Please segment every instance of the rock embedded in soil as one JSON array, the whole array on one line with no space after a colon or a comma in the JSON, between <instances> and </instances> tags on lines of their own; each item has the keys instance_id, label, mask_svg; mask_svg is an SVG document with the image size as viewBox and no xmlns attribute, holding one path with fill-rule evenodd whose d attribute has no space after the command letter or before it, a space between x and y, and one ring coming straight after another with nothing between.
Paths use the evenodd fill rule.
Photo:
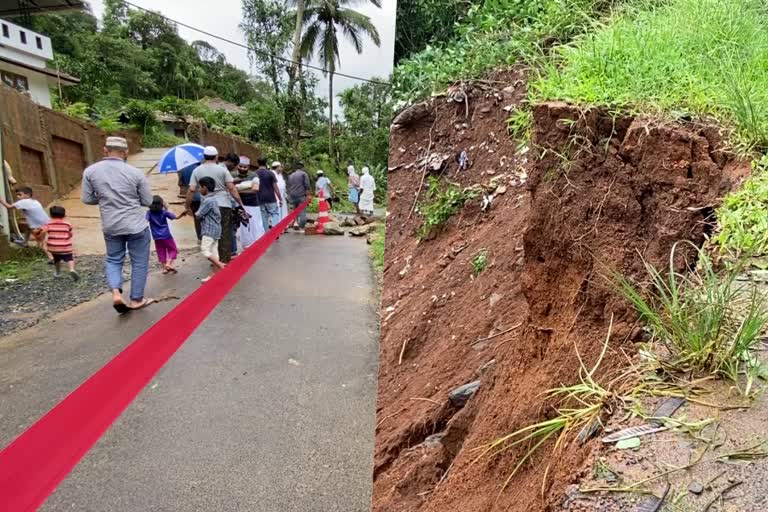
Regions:
<instances>
[{"instance_id":1,"label":"rock embedded in soil","mask_svg":"<svg viewBox=\"0 0 768 512\"><path fill-rule=\"evenodd\" d=\"M422 443L422 446L426 448L436 448L440 446L444 437L446 436L446 432L441 432L427 437Z\"/></svg>"},{"instance_id":2,"label":"rock embedded in soil","mask_svg":"<svg viewBox=\"0 0 768 512\"><path fill-rule=\"evenodd\" d=\"M481 377L486 373L491 370L496 366L496 359L492 359L478 368L475 372L475 376Z\"/></svg>"},{"instance_id":3,"label":"rock embedded in soil","mask_svg":"<svg viewBox=\"0 0 768 512\"><path fill-rule=\"evenodd\" d=\"M696 481L694 481L689 485L688 489L692 494L699 495L703 493L704 491L704 486L700 483Z\"/></svg>"},{"instance_id":4,"label":"rock embedded in soil","mask_svg":"<svg viewBox=\"0 0 768 512\"><path fill-rule=\"evenodd\" d=\"M454 406L461 408L471 399L478 390L480 386L480 381L478 380L460 386L449 393L449 399Z\"/></svg>"}]
</instances>

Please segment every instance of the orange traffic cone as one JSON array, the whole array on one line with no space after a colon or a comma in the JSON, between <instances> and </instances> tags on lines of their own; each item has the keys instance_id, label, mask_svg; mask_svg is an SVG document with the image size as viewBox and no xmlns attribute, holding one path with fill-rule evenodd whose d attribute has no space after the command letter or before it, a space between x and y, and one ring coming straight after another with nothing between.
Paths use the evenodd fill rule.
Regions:
<instances>
[{"instance_id":1,"label":"orange traffic cone","mask_svg":"<svg viewBox=\"0 0 768 512\"><path fill-rule=\"evenodd\" d=\"M330 221L328 204L324 196L324 191L320 190L318 194L318 215L316 233L319 234L324 234L324 224Z\"/></svg>"}]
</instances>

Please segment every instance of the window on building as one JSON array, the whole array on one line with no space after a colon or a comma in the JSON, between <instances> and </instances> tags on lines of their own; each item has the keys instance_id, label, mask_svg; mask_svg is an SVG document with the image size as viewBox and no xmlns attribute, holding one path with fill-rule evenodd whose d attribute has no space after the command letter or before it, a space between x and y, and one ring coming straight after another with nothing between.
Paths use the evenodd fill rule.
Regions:
<instances>
[{"instance_id":1,"label":"window on building","mask_svg":"<svg viewBox=\"0 0 768 512\"><path fill-rule=\"evenodd\" d=\"M0 73L0 79L3 83L20 91L24 92L29 90L29 83L27 77L10 72L2 70Z\"/></svg>"},{"instance_id":2,"label":"window on building","mask_svg":"<svg viewBox=\"0 0 768 512\"><path fill-rule=\"evenodd\" d=\"M2 33L3 37L7 38L11 37L10 36L9 26L5 24L2 24Z\"/></svg>"},{"instance_id":3,"label":"window on building","mask_svg":"<svg viewBox=\"0 0 768 512\"><path fill-rule=\"evenodd\" d=\"M25 31L20 31L19 33L20 35L20 39L22 43L23 44L27 44L27 40L26 33Z\"/></svg>"},{"instance_id":4,"label":"window on building","mask_svg":"<svg viewBox=\"0 0 768 512\"><path fill-rule=\"evenodd\" d=\"M43 48L43 42L41 37L37 36L36 37L36 45L38 49L42 50Z\"/></svg>"}]
</instances>

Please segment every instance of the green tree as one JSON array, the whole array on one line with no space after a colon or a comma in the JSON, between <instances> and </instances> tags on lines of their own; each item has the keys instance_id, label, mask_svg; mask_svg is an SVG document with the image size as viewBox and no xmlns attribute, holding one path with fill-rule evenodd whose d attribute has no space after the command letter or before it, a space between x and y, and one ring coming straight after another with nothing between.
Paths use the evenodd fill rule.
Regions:
<instances>
[{"instance_id":1,"label":"green tree","mask_svg":"<svg viewBox=\"0 0 768 512\"><path fill-rule=\"evenodd\" d=\"M341 127L338 143L340 154L346 159L351 159L363 165L373 166L386 165L388 160L389 130L393 114L393 109L390 86L379 83L363 83L340 93L341 104L344 109L344 120Z\"/></svg>"},{"instance_id":2,"label":"green tree","mask_svg":"<svg viewBox=\"0 0 768 512\"><path fill-rule=\"evenodd\" d=\"M394 62L396 66L401 60L425 49L429 44L445 42L452 40L456 34L457 23L466 15L472 3L465 0L397 0L397 17Z\"/></svg>"},{"instance_id":3,"label":"green tree","mask_svg":"<svg viewBox=\"0 0 768 512\"><path fill-rule=\"evenodd\" d=\"M283 79L283 75L287 68L279 57L285 57L291 40L292 22L291 18L286 15L286 5L284 0L243 0L242 5L243 20L240 25L240 29L244 32L250 48L249 55L251 59L271 81L275 95L279 95Z\"/></svg>"},{"instance_id":4,"label":"green tree","mask_svg":"<svg viewBox=\"0 0 768 512\"><path fill-rule=\"evenodd\" d=\"M300 52L302 58L310 60L317 54L321 59L329 79L329 113L328 120L329 156L335 159L333 119L333 78L340 60L339 53L339 32L350 42L359 54L363 52L363 37L367 36L379 47L381 43L379 34L369 17L347 7L351 4L356 3L355 0L309 0L303 18L304 31L301 39ZM370 0L377 7L381 6L380 0Z\"/></svg>"}]
</instances>

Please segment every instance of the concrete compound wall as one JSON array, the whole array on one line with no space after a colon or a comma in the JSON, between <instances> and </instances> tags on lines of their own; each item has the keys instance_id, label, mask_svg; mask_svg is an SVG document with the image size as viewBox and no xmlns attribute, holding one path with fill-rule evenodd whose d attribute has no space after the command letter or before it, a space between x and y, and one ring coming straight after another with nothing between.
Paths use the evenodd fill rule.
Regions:
<instances>
[{"instance_id":1,"label":"concrete compound wall","mask_svg":"<svg viewBox=\"0 0 768 512\"><path fill-rule=\"evenodd\" d=\"M79 183L84 168L101 158L106 133L94 125L62 114L36 104L32 100L3 84L0 88L0 118L2 122L2 156L11 166L17 183L32 187L38 200L46 204L67 193ZM127 133L132 153L140 150L139 137L135 134Z\"/></svg>"},{"instance_id":2,"label":"concrete compound wall","mask_svg":"<svg viewBox=\"0 0 768 512\"><path fill-rule=\"evenodd\" d=\"M188 132L190 141L206 146L209 145L215 146L218 150L220 155L224 155L228 153L234 153L240 156L248 156L254 166L256 161L261 155L259 148L251 144L247 140L238 137L209 130L206 126L197 124L189 127Z\"/></svg>"}]
</instances>

